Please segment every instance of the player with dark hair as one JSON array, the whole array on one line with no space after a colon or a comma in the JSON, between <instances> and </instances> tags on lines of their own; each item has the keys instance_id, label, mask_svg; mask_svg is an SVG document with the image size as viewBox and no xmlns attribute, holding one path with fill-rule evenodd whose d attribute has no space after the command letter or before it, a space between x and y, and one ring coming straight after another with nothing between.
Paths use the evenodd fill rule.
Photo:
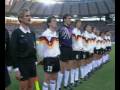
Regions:
<instances>
[{"instance_id":1,"label":"player with dark hair","mask_svg":"<svg viewBox=\"0 0 120 90\"><path fill-rule=\"evenodd\" d=\"M71 18L72 18L69 14L65 14L63 17L63 26L60 28L58 32L59 32L60 49L61 53L60 56L61 70L58 74L57 85L57 90L60 90L58 89L62 87L61 86L63 76L64 74L64 88L72 88L68 86L71 86L69 85L69 81L70 71L73 66L72 63L73 65L72 52L72 32L73 28L71 26Z\"/></svg>"},{"instance_id":2,"label":"player with dark hair","mask_svg":"<svg viewBox=\"0 0 120 90\"><path fill-rule=\"evenodd\" d=\"M84 27L83 40L83 44L84 48L83 46L84 53L83 51L84 62L82 63L81 70L81 77L83 80L87 80L88 76L89 71L90 73L91 67L92 67L90 63L91 62L90 58L91 60L90 55L90 54L92 50L90 50L91 48L91 44L90 46L91 42L90 39L91 41L91 31L92 29L90 25L88 24L87 23Z\"/></svg>"},{"instance_id":3,"label":"player with dark hair","mask_svg":"<svg viewBox=\"0 0 120 90\"><path fill-rule=\"evenodd\" d=\"M43 83L43 87L42 90L48 90L50 84L50 90L55 90L56 88L56 82L57 74L60 70L59 56L60 54L59 42L58 35L56 31L57 27L57 22L55 17L53 16L52 16L48 18L47 21L48 28L44 31L40 37L38 38L37 43L40 47L39 51L40 49L41 51L43 56L43 64L45 75L45 79ZM37 54L40 55L41 53Z\"/></svg>"},{"instance_id":4,"label":"player with dark hair","mask_svg":"<svg viewBox=\"0 0 120 90\"><path fill-rule=\"evenodd\" d=\"M72 44L73 54L72 52L73 56L72 56L74 61L73 65L74 65L73 69L71 69L71 78L70 81L71 79L70 83L73 85L71 86L77 86L80 82L79 77L80 75L79 70L81 65L81 61L83 58L83 44L82 39L81 24L81 20L76 20L75 23L75 27L72 32Z\"/></svg>"}]
</instances>

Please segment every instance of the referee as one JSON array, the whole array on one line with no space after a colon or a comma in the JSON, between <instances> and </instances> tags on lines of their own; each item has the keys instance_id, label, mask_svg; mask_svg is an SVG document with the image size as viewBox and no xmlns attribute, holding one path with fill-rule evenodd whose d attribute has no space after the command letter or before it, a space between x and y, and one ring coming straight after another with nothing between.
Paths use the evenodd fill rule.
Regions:
<instances>
[{"instance_id":1,"label":"referee","mask_svg":"<svg viewBox=\"0 0 120 90\"><path fill-rule=\"evenodd\" d=\"M31 31L29 27L31 19L30 12L28 9L24 9L21 11L20 12L18 16L18 19L20 23L20 24L19 28L15 29L12 34L11 39L11 44L12 54L12 58L14 62L14 67L16 72L16 76L17 80L21 81L20 82L20 90L33 90L34 77L36 77L36 65L35 63L37 58L36 57L35 40L35 34Z\"/></svg>"}]
</instances>

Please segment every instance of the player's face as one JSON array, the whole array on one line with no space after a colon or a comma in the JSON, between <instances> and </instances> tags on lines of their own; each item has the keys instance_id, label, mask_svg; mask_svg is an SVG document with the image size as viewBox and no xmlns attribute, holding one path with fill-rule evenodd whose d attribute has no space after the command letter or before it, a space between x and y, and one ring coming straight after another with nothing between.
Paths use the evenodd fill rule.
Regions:
<instances>
[{"instance_id":1,"label":"player's face","mask_svg":"<svg viewBox=\"0 0 120 90\"><path fill-rule=\"evenodd\" d=\"M94 34L96 32L96 28L94 28L93 31Z\"/></svg>"},{"instance_id":2,"label":"player's face","mask_svg":"<svg viewBox=\"0 0 120 90\"><path fill-rule=\"evenodd\" d=\"M108 32L108 36L111 36L111 34L112 33Z\"/></svg>"},{"instance_id":3,"label":"player's face","mask_svg":"<svg viewBox=\"0 0 120 90\"><path fill-rule=\"evenodd\" d=\"M104 35L104 31L101 36L104 37L105 33Z\"/></svg>"},{"instance_id":4,"label":"player's face","mask_svg":"<svg viewBox=\"0 0 120 90\"><path fill-rule=\"evenodd\" d=\"M100 32L98 30L97 32L97 36L99 36Z\"/></svg>"},{"instance_id":5,"label":"player's face","mask_svg":"<svg viewBox=\"0 0 120 90\"><path fill-rule=\"evenodd\" d=\"M92 29L91 26L88 25L86 28L87 31L90 32L91 32Z\"/></svg>"},{"instance_id":6,"label":"player's face","mask_svg":"<svg viewBox=\"0 0 120 90\"><path fill-rule=\"evenodd\" d=\"M70 16L69 16L65 19L65 23L68 25L71 25L71 21L72 17Z\"/></svg>"},{"instance_id":7,"label":"player's face","mask_svg":"<svg viewBox=\"0 0 120 90\"><path fill-rule=\"evenodd\" d=\"M21 18L21 23L25 24L26 25L30 25L31 24L31 20L30 11L26 11L28 12L25 12L23 18Z\"/></svg>"},{"instance_id":8,"label":"player's face","mask_svg":"<svg viewBox=\"0 0 120 90\"><path fill-rule=\"evenodd\" d=\"M76 27L79 28L81 27L81 22L80 21L76 23Z\"/></svg>"},{"instance_id":9,"label":"player's face","mask_svg":"<svg viewBox=\"0 0 120 90\"><path fill-rule=\"evenodd\" d=\"M49 25L53 28L57 28L57 22L55 18L53 18L50 23Z\"/></svg>"}]
</instances>

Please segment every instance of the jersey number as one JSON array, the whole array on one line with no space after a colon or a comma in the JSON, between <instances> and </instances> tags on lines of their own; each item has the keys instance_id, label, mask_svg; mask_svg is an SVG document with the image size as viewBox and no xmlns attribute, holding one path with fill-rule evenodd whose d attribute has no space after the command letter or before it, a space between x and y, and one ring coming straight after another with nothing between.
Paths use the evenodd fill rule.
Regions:
<instances>
[{"instance_id":1,"label":"jersey number","mask_svg":"<svg viewBox=\"0 0 120 90\"><path fill-rule=\"evenodd\" d=\"M47 69L48 72L52 72L53 67L52 66L48 66Z\"/></svg>"}]
</instances>

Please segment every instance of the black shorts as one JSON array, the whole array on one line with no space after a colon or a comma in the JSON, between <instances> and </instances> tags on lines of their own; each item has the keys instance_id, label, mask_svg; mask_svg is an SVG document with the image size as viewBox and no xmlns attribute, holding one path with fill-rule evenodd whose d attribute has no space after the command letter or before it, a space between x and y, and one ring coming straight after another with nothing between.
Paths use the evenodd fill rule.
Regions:
<instances>
[{"instance_id":1,"label":"black shorts","mask_svg":"<svg viewBox=\"0 0 120 90\"><path fill-rule=\"evenodd\" d=\"M29 78L36 77L36 65L34 61L33 63L29 63L21 64L18 65L22 78L21 77L22 82L24 80L28 80Z\"/></svg>"},{"instance_id":2,"label":"black shorts","mask_svg":"<svg viewBox=\"0 0 120 90\"><path fill-rule=\"evenodd\" d=\"M111 51L111 47L109 45L107 48L106 46L106 51Z\"/></svg>"},{"instance_id":3,"label":"black shorts","mask_svg":"<svg viewBox=\"0 0 120 90\"><path fill-rule=\"evenodd\" d=\"M103 48L103 54L107 53L106 52L105 48L104 50Z\"/></svg>"},{"instance_id":4,"label":"black shorts","mask_svg":"<svg viewBox=\"0 0 120 90\"><path fill-rule=\"evenodd\" d=\"M73 54L72 58L75 60L79 60L83 59L83 52L81 51L73 51L72 56Z\"/></svg>"},{"instance_id":5,"label":"black shorts","mask_svg":"<svg viewBox=\"0 0 120 90\"><path fill-rule=\"evenodd\" d=\"M6 66L5 69L5 88L9 86L11 83L10 77Z\"/></svg>"},{"instance_id":6,"label":"black shorts","mask_svg":"<svg viewBox=\"0 0 120 90\"><path fill-rule=\"evenodd\" d=\"M59 57L47 57L43 59L44 67L44 71L48 73L56 73L60 71L60 66Z\"/></svg>"},{"instance_id":7,"label":"black shorts","mask_svg":"<svg viewBox=\"0 0 120 90\"><path fill-rule=\"evenodd\" d=\"M85 52L86 56L86 59L90 57L90 53L89 52Z\"/></svg>"},{"instance_id":8,"label":"black shorts","mask_svg":"<svg viewBox=\"0 0 120 90\"><path fill-rule=\"evenodd\" d=\"M96 49L95 47L94 52L96 54L100 54L100 49Z\"/></svg>"},{"instance_id":9,"label":"black shorts","mask_svg":"<svg viewBox=\"0 0 120 90\"><path fill-rule=\"evenodd\" d=\"M64 46L60 47L61 54L60 55L60 60L65 61L72 60L73 59L72 56L72 47L62 47Z\"/></svg>"},{"instance_id":10,"label":"black shorts","mask_svg":"<svg viewBox=\"0 0 120 90\"><path fill-rule=\"evenodd\" d=\"M89 53L89 57L93 57L93 54L95 53Z\"/></svg>"},{"instance_id":11,"label":"black shorts","mask_svg":"<svg viewBox=\"0 0 120 90\"><path fill-rule=\"evenodd\" d=\"M104 54L104 49L102 47L100 50L99 48L99 53L100 55Z\"/></svg>"},{"instance_id":12,"label":"black shorts","mask_svg":"<svg viewBox=\"0 0 120 90\"><path fill-rule=\"evenodd\" d=\"M83 59L87 59L87 55L86 52L83 52L83 56L82 57Z\"/></svg>"}]
</instances>

